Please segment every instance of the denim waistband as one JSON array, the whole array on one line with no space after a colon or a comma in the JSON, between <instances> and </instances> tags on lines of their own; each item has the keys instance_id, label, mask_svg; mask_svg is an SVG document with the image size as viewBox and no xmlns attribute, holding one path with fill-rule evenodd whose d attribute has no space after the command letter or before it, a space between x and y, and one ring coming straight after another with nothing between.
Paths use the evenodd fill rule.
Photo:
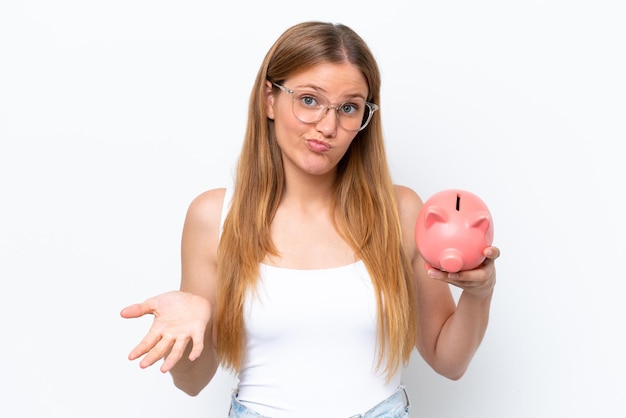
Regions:
<instances>
[{"instance_id":1,"label":"denim waistband","mask_svg":"<svg viewBox=\"0 0 626 418\"><path fill-rule=\"evenodd\" d=\"M408 418L411 405L408 395L404 386L400 386L396 392L388 398L384 400L366 412L350 416L345 418ZM236 391L232 395L230 411L228 417L231 418L272 418L260 414L248 408L237 399Z\"/></svg>"}]
</instances>

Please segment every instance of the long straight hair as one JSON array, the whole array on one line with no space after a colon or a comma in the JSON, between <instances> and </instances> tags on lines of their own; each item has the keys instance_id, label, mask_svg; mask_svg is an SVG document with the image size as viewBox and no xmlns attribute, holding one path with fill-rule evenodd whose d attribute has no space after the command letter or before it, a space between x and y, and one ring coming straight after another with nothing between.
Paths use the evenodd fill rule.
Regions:
<instances>
[{"instance_id":1,"label":"long straight hair","mask_svg":"<svg viewBox=\"0 0 626 418\"><path fill-rule=\"evenodd\" d=\"M257 75L250 99L247 128L237 167L232 201L224 225L218 252L218 293L215 317L217 330L216 351L222 365L238 372L244 360L245 341L244 306L247 293L255 287L259 274L259 265L266 256L279 254L271 239L270 226L280 201L285 181L281 153L276 141L272 121L268 119L265 108L266 80L281 82L296 73L321 63L352 63L360 69L368 84L368 101L379 104L380 72L372 53L361 37L345 25L320 22L305 22L287 29L269 50ZM375 112L367 128L358 132L338 166L334 203L335 227L368 269L376 294L378 314L378 369L381 365L389 378L408 361L416 341L417 327L416 297L411 265L404 251L397 205L385 151L379 112Z\"/></svg>"}]
</instances>

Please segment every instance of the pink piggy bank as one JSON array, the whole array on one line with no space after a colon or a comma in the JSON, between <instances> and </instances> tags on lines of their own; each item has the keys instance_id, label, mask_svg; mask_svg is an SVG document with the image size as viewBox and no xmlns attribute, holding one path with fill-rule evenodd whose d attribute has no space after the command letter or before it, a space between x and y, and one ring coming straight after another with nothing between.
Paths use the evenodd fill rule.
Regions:
<instances>
[{"instance_id":1,"label":"pink piggy bank","mask_svg":"<svg viewBox=\"0 0 626 418\"><path fill-rule=\"evenodd\" d=\"M492 244L494 232L491 214L486 205L478 196L463 190L451 189L438 192L425 201L416 221L415 236L417 247L427 264L438 269L452 273L475 268L481 264L485 258L483 254L484 249Z\"/></svg>"}]
</instances>

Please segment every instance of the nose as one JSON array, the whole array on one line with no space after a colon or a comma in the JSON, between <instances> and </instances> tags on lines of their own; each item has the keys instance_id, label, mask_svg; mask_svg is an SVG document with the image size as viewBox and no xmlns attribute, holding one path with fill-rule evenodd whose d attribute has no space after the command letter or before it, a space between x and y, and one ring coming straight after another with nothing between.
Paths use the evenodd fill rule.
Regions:
<instances>
[{"instance_id":1,"label":"nose","mask_svg":"<svg viewBox=\"0 0 626 418\"><path fill-rule=\"evenodd\" d=\"M323 111L320 119L316 125L318 130L323 133L327 136L332 136L336 133L339 120L338 110L336 106L327 106Z\"/></svg>"}]
</instances>

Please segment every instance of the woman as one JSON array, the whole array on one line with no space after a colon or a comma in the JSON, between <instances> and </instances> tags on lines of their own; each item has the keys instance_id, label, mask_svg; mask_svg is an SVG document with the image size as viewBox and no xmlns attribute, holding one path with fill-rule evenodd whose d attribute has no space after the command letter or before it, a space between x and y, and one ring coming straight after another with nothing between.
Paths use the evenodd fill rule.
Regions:
<instances>
[{"instance_id":1,"label":"woman","mask_svg":"<svg viewBox=\"0 0 626 418\"><path fill-rule=\"evenodd\" d=\"M476 269L452 274L426 267L414 241L414 226L423 201L412 189L392 184L384 150L379 104L380 75L375 59L363 40L347 26L305 21L286 30L268 52L256 78L251 97L247 129L233 189L213 189L198 196L189 206L182 237L182 277L179 291L169 292L123 309L122 316L130 319L153 313L155 318L149 333L129 355L131 360L144 356L139 365L145 368L164 358L161 370L172 374L176 387L195 396L210 382L220 364L237 372L240 381L232 399L230 417L293 417L408 416L410 403L401 383L401 368L407 363L414 346L435 371L453 380L462 377L486 330L495 278L494 260L500 255L496 247L485 248L485 261ZM464 289L456 305L448 284Z\"/></svg>"}]
</instances>

